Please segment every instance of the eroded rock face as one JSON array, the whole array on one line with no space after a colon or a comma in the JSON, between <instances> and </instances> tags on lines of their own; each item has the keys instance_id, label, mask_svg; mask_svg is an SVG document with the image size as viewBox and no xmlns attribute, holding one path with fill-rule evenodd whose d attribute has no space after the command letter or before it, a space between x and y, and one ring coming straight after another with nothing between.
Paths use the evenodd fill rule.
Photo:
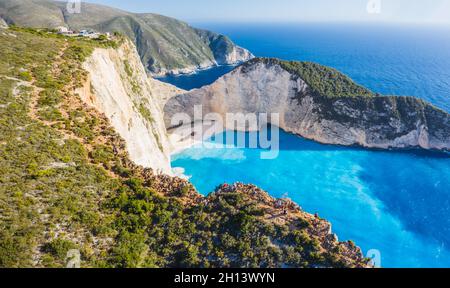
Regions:
<instances>
[{"instance_id":1,"label":"eroded rock face","mask_svg":"<svg viewBox=\"0 0 450 288\"><path fill-rule=\"evenodd\" d=\"M4 19L0 17L0 29L4 29L8 28L8 25Z\"/></svg>"},{"instance_id":2,"label":"eroded rock face","mask_svg":"<svg viewBox=\"0 0 450 288\"><path fill-rule=\"evenodd\" d=\"M105 114L115 129L126 142L128 151L132 161L138 165L160 171L167 174L171 174L170 159L171 146L167 138L163 117L162 107L167 99L176 94L182 93L184 91L147 77L145 69L133 44L127 41L117 49L96 49L82 67L89 72L89 79L84 87L78 91L83 101Z\"/></svg>"},{"instance_id":3,"label":"eroded rock face","mask_svg":"<svg viewBox=\"0 0 450 288\"><path fill-rule=\"evenodd\" d=\"M280 65L265 61L252 61L252 63L241 66L210 85L173 98L168 102L164 109L166 126L170 128L172 116L176 113L183 112L194 118L194 105L203 105L203 115L210 113L218 113L225 117L226 113L280 113L280 127L284 130L321 143L384 149L397 148L417 148L443 150L450 150L450 115L419 99L411 97L366 96L356 97L328 97L312 93L308 84L297 75L288 72ZM230 129L235 127L224 127Z\"/></svg>"},{"instance_id":4,"label":"eroded rock face","mask_svg":"<svg viewBox=\"0 0 450 288\"><path fill-rule=\"evenodd\" d=\"M223 65L238 64L252 59L254 56L251 52L241 47L235 45L231 47L229 52L220 54L216 56L216 60L219 65Z\"/></svg>"}]
</instances>

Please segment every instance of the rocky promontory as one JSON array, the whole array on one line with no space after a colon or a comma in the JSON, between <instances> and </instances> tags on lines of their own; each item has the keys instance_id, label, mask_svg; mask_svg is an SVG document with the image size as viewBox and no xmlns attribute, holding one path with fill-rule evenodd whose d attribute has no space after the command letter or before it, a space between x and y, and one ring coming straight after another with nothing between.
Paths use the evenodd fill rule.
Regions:
<instances>
[{"instance_id":1,"label":"rocky promontory","mask_svg":"<svg viewBox=\"0 0 450 288\"><path fill-rule=\"evenodd\" d=\"M0 268L33 267L60 268L68 266L69 255L76 250L80 256L80 268L226 268L337 267L341 268L368 267L367 261L353 242L339 242L331 232L331 224L316 215L308 214L288 199L275 199L253 185L222 185L207 197L202 197L188 181L158 172L170 168L167 154L170 149L162 117L162 107L166 99L180 92L176 88L148 79L135 47L128 39L120 36L104 41L66 38L44 29L26 29L13 26L0 34L0 121L0 237Z\"/></svg>"},{"instance_id":2,"label":"rocky promontory","mask_svg":"<svg viewBox=\"0 0 450 288\"><path fill-rule=\"evenodd\" d=\"M284 130L321 143L382 149L402 149L417 148L450 151L450 114L418 98L410 97L383 96L374 93L354 82L348 77L334 69L310 62L290 62L273 59L257 58L248 62L222 77L212 84L170 99L165 108L165 118L166 126L170 127L172 115L180 112L189 114L195 122L194 116L194 105L203 105L203 115L210 113L217 113L225 117L227 113L277 113L281 116L279 126ZM234 129L234 127L223 127L229 129Z\"/></svg>"}]
</instances>

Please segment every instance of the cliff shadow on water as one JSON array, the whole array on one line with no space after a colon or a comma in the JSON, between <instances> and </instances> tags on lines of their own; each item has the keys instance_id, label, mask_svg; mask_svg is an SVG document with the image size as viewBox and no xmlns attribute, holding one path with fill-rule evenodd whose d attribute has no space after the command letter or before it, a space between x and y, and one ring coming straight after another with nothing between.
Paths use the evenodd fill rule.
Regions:
<instances>
[{"instance_id":1,"label":"cliff shadow on water","mask_svg":"<svg viewBox=\"0 0 450 288\"><path fill-rule=\"evenodd\" d=\"M224 75L230 72L240 65L222 65L206 69L199 70L192 73L187 74L183 74L177 75L171 74L164 76L154 78L158 80L166 83L171 84L179 88L186 90L190 90L200 88L207 85L211 84Z\"/></svg>"}]
</instances>

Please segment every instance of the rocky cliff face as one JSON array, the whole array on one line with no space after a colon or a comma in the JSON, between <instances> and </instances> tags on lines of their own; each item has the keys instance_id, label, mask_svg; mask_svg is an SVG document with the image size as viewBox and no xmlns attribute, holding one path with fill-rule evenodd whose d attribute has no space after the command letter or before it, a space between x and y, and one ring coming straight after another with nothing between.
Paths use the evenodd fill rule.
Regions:
<instances>
[{"instance_id":1,"label":"rocky cliff face","mask_svg":"<svg viewBox=\"0 0 450 288\"><path fill-rule=\"evenodd\" d=\"M218 34L205 30L199 29L195 29L196 32L200 37L210 48L213 53L215 61L218 65L238 64L242 62L245 62L254 58L254 55L247 50L234 44L231 39L226 36Z\"/></svg>"},{"instance_id":2,"label":"rocky cliff face","mask_svg":"<svg viewBox=\"0 0 450 288\"><path fill-rule=\"evenodd\" d=\"M281 257L276 263L262 264L271 267L334 267L348 267L367 268L371 266L363 256L362 251L351 242L339 242L337 236L332 233L330 223L316 216L306 213L296 204L286 199L274 199L265 192L254 186L237 183L233 185L223 185L207 198L201 197L187 181L166 175L156 175L133 164L130 171L144 183L151 183L153 189L166 197L173 197L182 202L185 207L196 207L214 215L211 219L218 222L213 227L219 227L216 234L208 234L208 238L190 237L203 243L207 241L216 242L217 235L241 235L242 228L232 228L223 221L223 217L236 217L228 214L228 203L226 210L221 206L231 200L241 215L250 204L260 209L262 216L255 217L255 221L277 227L287 227L285 236L274 235L270 237L270 247L280 247ZM173 148L167 137L163 117L163 106L177 96L188 92L147 77L134 45L126 40L118 49L107 49L97 48L82 66L90 74L84 86L76 91L84 102L104 113L115 130L125 141L130 158L136 164L159 170L171 175L169 153ZM225 256L234 260L226 265L210 251L205 250L205 257L211 267L243 267L247 264L240 257L226 251ZM290 260L291 256L285 256L296 252L284 252L284 247L290 246L297 247L302 245L306 247L302 252L308 261L304 261L303 256L294 261ZM260 248L253 245L252 249L266 251L266 247ZM291 237L289 233L302 237ZM205 227L202 223L195 223L200 226ZM116 213L122 217L125 213ZM261 227L257 222L254 227ZM277 217L271 215L282 215Z\"/></svg>"},{"instance_id":3,"label":"rocky cliff face","mask_svg":"<svg viewBox=\"0 0 450 288\"><path fill-rule=\"evenodd\" d=\"M89 79L84 88L79 89L78 93L84 101L106 115L115 129L126 142L128 151L132 161L139 165L157 170L167 174L171 173L169 153L171 149L168 141L164 124L162 120L162 106L168 98L183 91L171 86L147 77L146 73L135 47L132 43L126 41L117 49L96 49L82 67L89 72Z\"/></svg>"},{"instance_id":4,"label":"rocky cliff face","mask_svg":"<svg viewBox=\"0 0 450 288\"><path fill-rule=\"evenodd\" d=\"M207 197L201 196L190 183L179 178L158 174L153 170L136 165L130 158L146 166L166 168L166 149L160 150L158 143L165 143L161 106L171 95L179 93L176 89L148 79L131 42L120 43L121 37L116 37L117 42L62 38L26 29L14 28L0 32L0 268L67 267L67 250L78 249L83 253L80 265L85 268L100 267L134 268L153 267L229 268L248 267L278 268L283 267L368 267L367 261L353 242L340 242L330 231L331 225L323 219L306 213L297 205L287 199L275 199L253 185L223 185Z\"/></svg>"},{"instance_id":5,"label":"rocky cliff face","mask_svg":"<svg viewBox=\"0 0 450 288\"><path fill-rule=\"evenodd\" d=\"M219 65L237 64L250 60L254 57L252 53L245 49L241 47L237 46L233 45L235 46L230 47L230 51L217 55L216 59Z\"/></svg>"},{"instance_id":6,"label":"rocky cliff face","mask_svg":"<svg viewBox=\"0 0 450 288\"><path fill-rule=\"evenodd\" d=\"M0 29L4 29L8 28L8 25L5 20L0 17Z\"/></svg>"},{"instance_id":7,"label":"rocky cliff face","mask_svg":"<svg viewBox=\"0 0 450 288\"><path fill-rule=\"evenodd\" d=\"M386 149L393 148L417 148L443 150L450 150L450 115L421 100L410 97L387 97L375 95L354 83L348 78L324 67L317 65L303 74L303 78L288 68L290 63L269 59L257 59L239 67L221 78L211 85L176 97L170 100L165 107L165 123L170 128L170 119L175 113L184 112L194 117L193 109L194 105L203 105L203 115L211 112L221 114L224 118L227 113L278 113L280 117L280 127L284 130L321 143ZM319 69L323 75L332 75L327 82L318 84L314 69ZM337 86L343 95L332 94ZM353 95L349 91L364 94L364 96ZM337 84L335 79L340 79L341 83ZM326 95L322 91L332 91ZM235 127L224 127L231 129Z\"/></svg>"}]
</instances>

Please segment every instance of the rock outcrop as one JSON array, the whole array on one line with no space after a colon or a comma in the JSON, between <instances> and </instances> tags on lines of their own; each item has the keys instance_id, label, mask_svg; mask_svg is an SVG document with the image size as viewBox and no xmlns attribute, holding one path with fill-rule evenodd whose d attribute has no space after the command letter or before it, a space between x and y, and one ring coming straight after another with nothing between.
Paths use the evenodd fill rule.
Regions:
<instances>
[{"instance_id":1,"label":"rock outcrop","mask_svg":"<svg viewBox=\"0 0 450 288\"><path fill-rule=\"evenodd\" d=\"M135 47L132 43L127 40L117 49L96 49L82 67L89 73L89 79L83 89L79 89L78 93L84 101L106 115L115 129L126 142L128 151L132 161L139 165L157 170L167 174L171 174L170 161L170 155L171 147L168 141L162 115L162 106L168 98L184 91L175 87L147 77L146 73Z\"/></svg>"},{"instance_id":2,"label":"rock outcrop","mask_svg":"<svg viewBox=\"0 0 450 288\"><path fill-rule=\"evenodd\" d=\"M223 185L206 197L201 196L187 180L162 174L135 164L132 160L143 165L162 169L166 168L166 146L161 151L158 143L166 145L161 106L172 95L178 93L177 89L148 79L134 47L129 40L119 44L123 37L115 37L115 42L56 37L17 27L0 35L0 54L0 78L0 268L67 267L67 250L79 249L84 255L79 263L82 268L105 267L130 268L158 267L213 268L248 268L317 267L359 268L368 267L367 260L353 242L338 242L337 237L330 232L331 224L320 218L304 212L290 200L273 198L257 187L243 184ZM27 77L26 71L31 71L33 77Z\"/></svg>"},{"instance_id":3,"label":"rock outcrop","mask_svg":"<svg viewBox=\"0 0 450 288\"><path fill-rule=\"evenodd\" d=\"M125 141L131 160L136 164L162 171L165 175L155 175L137 166L133 168L134 173L141 174L145 183L151 183L152 188L166 196L176 197L187 206L197 206L218 216L221 212L224 199L237 196L242 201L234 203L238 210L244 210L239 205L253 205L261 210L261 215L254 220L276 227L290 227L285 231L299 234L303 231L304 240L312 245L305 258L312 263L310 267L349 267L366 268L371 267L363 256L362 251L351 242L339 242L336 235L332 234L330 223L316 216L306 213L297 205L286 199L274 199L265 192L254 186L237 183L233 185L222 185L213 194L205 198L200 196L187 181L171 176L169 153L173 148L167 136L163 119L163 107L178 96L188 92L147 77L134 45L130 41L126 41L116 49L95 49L83 66L89 76L85 86L77 91L82 100L106 115L114 129ZM272 247L285 247L289 245L299 245L294 237L285 236L279 239L274 235ZM281 260L271 266L299 266L302 260L298 262L287 260ZM226 265L234 267L242 267L244 262L230 253L229 257L236 260ZM208 252L208 258L212 265L216 265L211 253ZM315 260L313 255L324 255L319 259ZM225 230L229 233L241 233L239 228L237 232ZM217 265L225 265L217 260ZM223 226L228 229L228 225Z\"/></svg>"},{"instance_id":4,"label":"rock outcrop","mask_svg":"<svg viewBox=\"0 0 450 288\"><path fill-rule=\"evenodd\" d=\"M0 17L0 29L4 29L8 28L8 25L4 19Z\"/></svg>"},{"instance_id":5,"label":"rock outcrop","mask_svg":"<svg viewBox=\"0 0 450 288\"><path fill-rule=\"evenodd\" d=\"M229 37L222 35L214 33L210 31L199 29L195 29L197 33L201 38L210 48L214 55L215 62L219 65L227 65L238 64L253 59L254 55L248 50L238 46L233 43Z\"/></svg>"},{"instance_id":6,"label":"rock outcrop","mask_svg":"<svg viewBox=\"0 0 450 288\"><path fill-rule=\"evenodd\" d=\"M417 148L441 150L450 150L450 115L420 99L409 97L379 96L356 84L347 77L330 68L311 63L285 62L274 59L254 59L236 69L210 85L173 98L165 106L165 125L170 128L172 115L179 112L188 113L194 120L194 105L203 105L203 115L210 113L218 113L224 117L229 113L278 113L280 117L280 127L284 130L321 143L384 149L399 148ZM223 127L231 130L235 127Z\"/></svg>"}]
</instances>

